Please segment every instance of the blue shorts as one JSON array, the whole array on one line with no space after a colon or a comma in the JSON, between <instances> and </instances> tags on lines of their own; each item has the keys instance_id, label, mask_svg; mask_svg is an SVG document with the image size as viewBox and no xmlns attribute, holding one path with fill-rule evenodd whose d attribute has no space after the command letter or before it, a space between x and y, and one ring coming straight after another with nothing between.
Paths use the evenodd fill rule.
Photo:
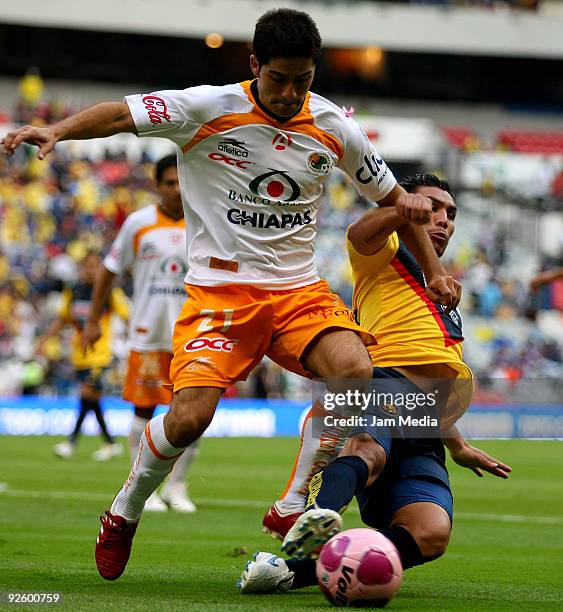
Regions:
<instances>
[{"instance_id":1,"label":"blue shorts","mask_svg":"<svg viewBox=\"0 0 563 612\"><path fill-rule=\"evenodd\" d=\"M86 368L84 369L76 370L76 374L77 378L80 383L86 384L92 387L96 390L101 392L103 388L103 381L102 379L105 368Z\"/></svg>"},{"instance_id":2,"label":"blue shorts","mask_svg":"<svg viewBox=\"0 0 563 612\"><path fill-rule=\"evenodd\" d=\"M439 437L425 438L394 438L386 436L384 431L368 427L355 430L350 434L367 433L384 448L387 457L386 466L376 481L356 496L363 521L366 525L379 529L388 527L394 514L401 508L407 505L419 502L428 502L437 504L447 512L452 522L453 518L453 501L448 474L445 462L445 448ZM374 368L374 378L404 378L401 374L390 368Z\"/></svg>"}]
</instances>

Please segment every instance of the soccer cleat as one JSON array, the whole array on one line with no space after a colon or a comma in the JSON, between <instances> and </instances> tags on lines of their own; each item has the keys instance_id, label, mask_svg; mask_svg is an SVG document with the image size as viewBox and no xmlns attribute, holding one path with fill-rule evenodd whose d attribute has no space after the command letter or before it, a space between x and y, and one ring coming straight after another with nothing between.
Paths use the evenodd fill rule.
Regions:
<instances>
[{"instance_id":1,"label":"soccer cleat","mask_svg":"<svg viewBox=\"0 0 563 612\"><path fill-rule=\"evenodd\" d=\"M267 534L269 534L275 539L283 540L288 532L302 513L301 511L297 512L287 511L284 512L279 503L276 501L264 516L262 523L263 527L262 531Z\"/></svg>"},{"instance_id":2,"label":"soccer cleat","mask_svg":"<svg viewBox=\"0 0 563 612\"><path fill-rule=\"evenodd\" d=\"M94 461L106 461L118 456L119 456L123 453L123 449L121 445L117 443L107 444L93 453L92 457Z\"/></svg>"},{"instance_id":3,"label":"soccer cleat","mask_svg":"<svg viewBox=\"0 0 563 612\"><path fill-rule=\"evenodd\" d=\"M316 508L303 513L296 521L285 537L281 550L291 557L303 558L311 556L316 553L318 548L325 544L330 538L338 533L342 527L342 518L339 513L329 509Z\"/></svg>"},{"instance_id":4,"label":"soccer cleat","mask_svg":"<svg viewBox=\"0 0 563 612\"><path fill-rule=\"evenodd\" d=\"M181 482L173 483L167 482L163 488L160 495L160 499L171 509L177 512L186 513L194 513L198 510L195 505L188 496L185 483Z\"/></svg>"},{"instance_id":5,"label":"soccer cleat","mask_svg":"<svg viewBox=\"0 0 563 612\"><path fill-rule=\"evenodd\" d=\"M131 551L132 541L138 525L138 521L134 523L128 523L124 517L113 515L110 511L106 511L105 516L101 516L100 520L102 524L96 543L95 555L97 568L100 575L107 580L115 580L121 576L125 569L130 556Z\"/></svg>"},{"instance_id":6,"label":"soccer cleat","mask_svg":"<svg viewBox=\"0 0 563 612\"><path fill-rule=\"evenodd\" d=\"M151 512L166 512L168 509L168 507L155 491L150 496L146 501L144 507L144 511Z\"/></svg>"},{"instance_id":7,"label":"soccer cleat","mask_svg":"<svg viewBox=\"0 0 563 612\"><path fill-rule=\"evenodd\" d=\"M282 558L270 553L264 552L258 552L253 555L252 559L247 562L244 572L236 585L242 594L255 593L286 593L291 587L293 582L294 572L290 571Z\"/></svg>"},{"instance_id":8,"label":"soccer cleat","mask_svg":"<svg viewBox=\"0 0 563 612\"><path fill-rule=\"evenodd\" d=\"M64 442L59 443L54 446L54 454L59 457L66 459L71 458L74 453L74 446L71 442L67 441L62 441Z\"/></svg>"}]
</instances>

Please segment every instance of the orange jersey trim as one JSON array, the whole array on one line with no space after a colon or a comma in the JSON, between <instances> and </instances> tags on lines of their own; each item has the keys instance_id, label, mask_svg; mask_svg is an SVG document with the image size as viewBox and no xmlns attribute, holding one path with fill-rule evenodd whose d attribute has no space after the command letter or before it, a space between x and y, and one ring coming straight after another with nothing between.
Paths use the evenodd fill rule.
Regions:
<instances>
[{"instance_id":1,"label":"orange jersey trim","mask_svg":"<svg viewBox=\"0 0 563 612\"><path fill-rule=\"evenodd\" d=\"M157 219L155 223L140 228L136 233L133 240L133 251L136 255L141 238L147 233L155 229L163 227L178 227L184 229L185 227L185 221L183 217L177 220L172 219L166 215L157 206Z\"/></svg>"},{"instance_id":2,"label":"orange jersey trim","mask_svg":"<svg viewBox=\"0 0 563 612\"><path fill-rule=\"evenodd\" d=\"M179 457L184 451L181 452L176 455L172 456L166 456L162 454L157 450L152 438L150 431L150 421L145 428L145 435L147 439L148 444L152 452L158 459L163 460L173 460Z\"/></svg>"},{"instance_id":3,"label":"orange jersey trim","mask_svg":"<svg viewBox=\"0 0 563 612\"><path fill-rule=\"evenodd\" d=\"M202 125L192 139L182 147L182 151L185 153L208 137L244 125L256 124L273 126L282 130L299 133L310 136L330 149L341 159L344 153L343 143L337 138L314 125L314 119L310 111L310 92L307 93L303 106L298 114L286 122L279 122L261 109L256 102L251 90L251 81L245 81L240 84L248 98L253 104L252 110L247 113L234 113L226 114Z\"/></svg>"}]
</instances>

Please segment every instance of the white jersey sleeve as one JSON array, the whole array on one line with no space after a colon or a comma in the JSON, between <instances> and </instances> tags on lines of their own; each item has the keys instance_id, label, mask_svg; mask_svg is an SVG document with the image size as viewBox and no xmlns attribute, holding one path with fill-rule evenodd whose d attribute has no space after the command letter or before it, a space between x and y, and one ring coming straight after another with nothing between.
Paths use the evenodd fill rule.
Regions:
<instances>
[{"instance_id":1,"label":"white jersey sleeve","mask_svg":"<svg viewBox=\"0 0 563 612\"><path fill-rule=\"evenodd\" d=\"M369 139L367 135L357 122L350 117L344 117L342 133L344 153L338 165L352 180L359 192L371 200L376 202L384 198L396 186L396 180L388 167Z\"/></svg>"},{"instance_id":2,"label":"white jersey sleeve","mask_svg":"<svg viewBox=\"0 0 563 612\"><path fill-rule=\"evenodd\" d=\"M138 229L138 223L135 215L129 215L121 227L115 239L109 252L104 259L103 263L105 268L116 275L120 275L132 268L135 259L134 246L134 236Z\"/></svg>"},{"instance_id":3,"label":"white jersey sleeve","mask_svg":"<svg viewBox=\"0 0 563 612\"><path fill-rule=\"evenodd\" d=\"M138 94L127 96L123 99L128 105L136 127L138 136L155 136L168 138L181 147L191 140L203 125L229 111L229 99L223 96L219 105L216 92L219 88L207 85L203 85L182 90L166 90L145 94Z\"/></svg>"}]
</instances>

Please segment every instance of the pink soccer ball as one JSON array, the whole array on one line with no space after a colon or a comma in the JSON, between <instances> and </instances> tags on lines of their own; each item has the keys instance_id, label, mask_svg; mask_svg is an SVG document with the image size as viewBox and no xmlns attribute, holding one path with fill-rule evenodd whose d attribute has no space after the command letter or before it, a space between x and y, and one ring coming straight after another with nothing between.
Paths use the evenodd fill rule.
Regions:
<instances>
[{"instance_id":1,"label":"pink soccer ball","mask_svg":"<svg viewBox=\"0 0 563 612\"><path fill-rule=\"evenodd\" d=\"M316 573L321 589L329 601L337 607L358 606L384 607L395 594L400 587L402 575L402 567L397 550L391 541L379 532L368 528L356 528L339 533L328 541L323 548L316 564Z\"/></svg>"}]
</instances>

